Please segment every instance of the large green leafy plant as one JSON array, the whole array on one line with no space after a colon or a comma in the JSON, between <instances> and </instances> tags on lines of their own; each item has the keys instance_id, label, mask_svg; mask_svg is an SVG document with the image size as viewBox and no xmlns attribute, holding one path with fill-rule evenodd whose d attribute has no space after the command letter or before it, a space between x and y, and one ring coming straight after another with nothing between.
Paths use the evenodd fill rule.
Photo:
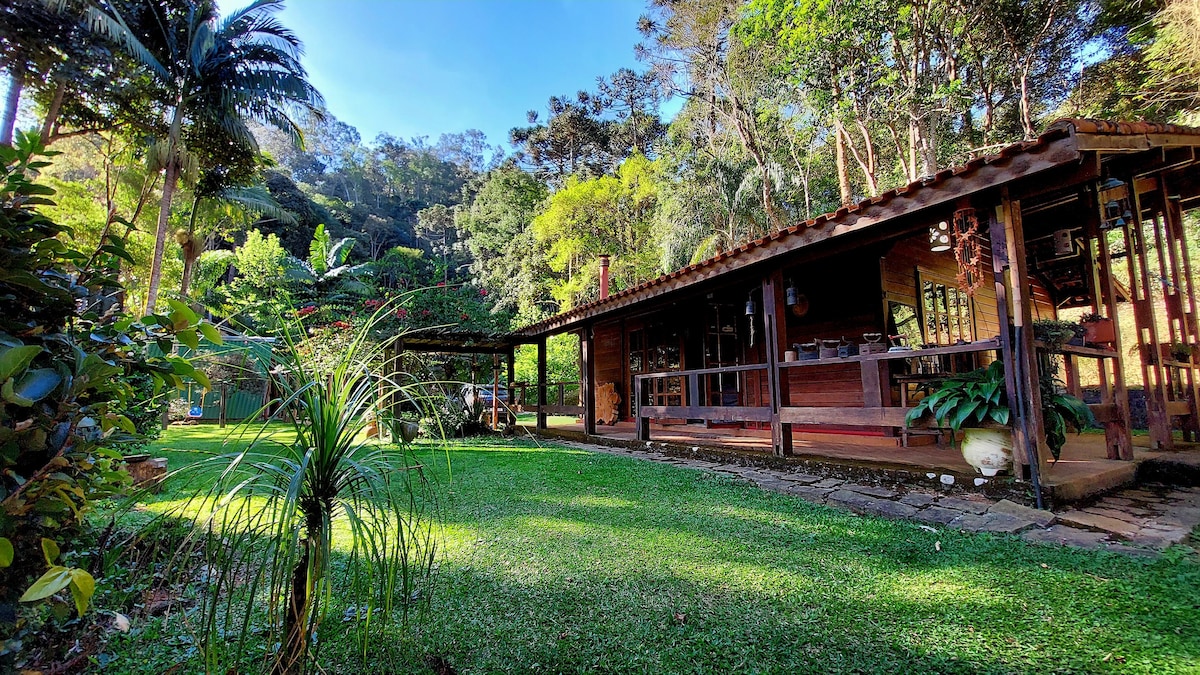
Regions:
<instances>
[{"instance_id":1,"label":"large green leafy plant","mask_svg":"<svg viewBox=\"0 0 1200 675\"><path fill-rule=\"evenodd\" d=\"M1003 363L997 360L987 367L947 379L936 389L924 398L906 414L906 424L912 425L928 414L938 423L956 432L963 428L977 427L989 423L1008 425L1011 411L1006 400Z\"/></svg>"},{"instance_id":2,"label":"large green leafy plant","mask_svg":"<svg viewBox=\"0 0 1200 675\"><path fill-rule=\"evenodd\" d=\"M278 398L271 404L277 416L291 422L287 433L265 426L231 435L229 451L191 465L200 486L177 515L187 518L201 512L191 544L204 552L209 582L204 589L202 643L206 671L222 672L254 649L254 625L266 626L266 648L272 672L302 672L311 661L314 634L332 604L343 605L365 628L407 618L413 599L431 571L436 548L427 511L433 503L433 489L407 445L391 445L366 435L377 420L390 421L386 405L400 399L425 403L419 384L402 384L383 374L389 370L382 346L370 338L381 315L393 309L383 308L352 336L335 358L314 358L304 344L306 331L297 321L285 322L278 338L281 345L269 369ZM335 564L342 572L335 578L330 573ZM335 539L345 543L335 552Z\"/></svg>"},{"instance_id":3,"label":"large green leafy plant","mask_svg":"<svg viewBox=\"0 0 1200 675\"><path fill-rule=\"evenodd\" d=\"M908 412L905 420L907 425L915 424L927 415L933 418L937 423L954 431L991 424L1005 426L1009 424L1010 410L1005 391L1004 368L1002 361L997 360L986 367L947 379ZM1086 404L1076 397L1058 391L1051 374L1043 369L1040 380L1042 403L1041 409L1047 446L1055 460L1059 459L1069 430L1081 431L1095 420Z\"/></svg>"}]
</instances>

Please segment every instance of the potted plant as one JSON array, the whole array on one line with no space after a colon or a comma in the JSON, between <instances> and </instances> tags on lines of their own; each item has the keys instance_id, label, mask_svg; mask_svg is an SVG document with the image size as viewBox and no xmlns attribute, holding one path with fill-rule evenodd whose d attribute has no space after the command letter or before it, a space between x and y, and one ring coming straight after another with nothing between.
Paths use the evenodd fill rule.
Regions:
<instances>
[{"instance_id":1,"label":"potted plant","mask_svg":"<svg viewBox=\"0 0 1200 675\"><path fill-rule=\"evenodd\" d=\"M1060 353L1064 345L1072 344L1082 347L1085 337L1085 327L1081 324L1069 321L1050 319L1041 319L1033 321L1033 327L1035 339L1042 343L1051 352Z\"/></svg>"},{"instance_id":2,"label":"potted plant","mask_svg":"<svg viewBox=\"0 0 1200 675\"><path fill-rule=\"evenodd\" d=\"M1102 317L1093 313L1086 313L1081 316L1080 322L1084 329L1084 339L1086 344L1111 345L1116 340L1115 324L1111 318Z\"/></svg>"},{"instance_id":3,"label":"potted plant","mask_svg":"<svg viewBox=\"0 0 1200 675\"><path fill-rule=\"evenodd\" d=\"M906 416L906 425L913 425L928 414L937 424L950 428L954 439L963 431L961 450L966 461L986 476L993 476L1011 467L1013 442L1009 425L1010 411L1005 391L1003 362L995 361L987 367L949 378L916 405ZM1066 440L1066 430L1080 431L1093 420L1090 411L1082 401L1075 397L1057 392L1052 385L1048 391L1043 381L1042 412L1047 444L1056 461Z\"/></svg>"}]
</instances>

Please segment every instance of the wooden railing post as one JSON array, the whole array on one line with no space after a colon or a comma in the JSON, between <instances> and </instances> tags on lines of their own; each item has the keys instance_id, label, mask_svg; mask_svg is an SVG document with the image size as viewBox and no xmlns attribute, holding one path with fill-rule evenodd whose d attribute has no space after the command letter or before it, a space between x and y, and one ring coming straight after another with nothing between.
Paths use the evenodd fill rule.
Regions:
<instances>
[{"instance_id":1,"label":"wooden railing post","mask_svg":"<svg viewBox=\"0 0 1200 675\"><path fill-rule=\"evenodd\" d=\"M636 439L640 441L646 441L650 440L650 423L649 418L642 416L644 380L643 378L635 376L634 381L634 395L633 410L636 429Z\"/></svg>"},{"instance_id":2,"label":"wooden railing post","mask_svg":"<svg viewBox=\"0 0 1200 675\"><path fill-rule=\"evenodd\" d=\"M763 317L768 385L771 397L772 419L771 423L773 452L780 456L789 456L793 454L792 424L781 421L780 410L789 400L788 383L788 373L782 372L778 365L782 358L782 346L787 342L785 304L782 271L778 269L763 281L762 287L763 307Z\"/></svg>"},{"instance_id":3,"label":"wooden railing post","mask_svg":"<svg viewBox=\"0 0 1200 675\"><path fill-rule=\"evenodd\" d=\"M596 435L596 417L595 394L596 389L595 374L595 350L593 329L587 325L580 333L581 375L579 387L579 402L583 409L583 425L585 435ZM560 383L560 405L565 405L564 388Z\"/></svg>"},{"instance_id":4,"label":"wooden railing post","mask_svg":"<svg viewBox=\"0 0 1200 675\"><path fill-rule=\"evenodd\" d=\"M547 416L545 408L547 404L547 345L545 337L539 339L537 346L537 369L538 383L537 390L538 406L536 428L542 430L547 429Z\"/></svg>"}]
</instances>

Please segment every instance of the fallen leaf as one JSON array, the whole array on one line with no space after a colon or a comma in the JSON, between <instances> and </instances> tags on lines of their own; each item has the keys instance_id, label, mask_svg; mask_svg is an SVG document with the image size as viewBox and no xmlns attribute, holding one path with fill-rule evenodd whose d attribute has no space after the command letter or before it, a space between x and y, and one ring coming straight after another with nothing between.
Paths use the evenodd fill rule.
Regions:
<instances>
[{"instance_id":1,"label":"fallen leaf","mask_svg":"<svg viewBox=\"0 0 1200 675\"><path fill-rule=\"evenodd\" d=\"M934 546L935 550L939 552L942 550L942 546L940 540L939 541L935 541L935 545Z\"/></svg>"},{"instance_id":2,"label":"fallen leaf","mask_svg":"<svg viewBox=\"0 0 1200 675\"><path fill-rule=\"evenodd\" d=\"M129 632L130 628L130 621L128 617L120 613L115 613L113 619L113 628L120 632L125 633Z\"/></svg>"},{"instance_id":3,"label":"fallen leaf","mask_svg":"<svg viewBox=\"0 0 1200 675\"><path fill-rule=\"evenodd\" d=\"M681 624L686 624L687 614L675 612L674 615L674 620Z\"/></svg>"}]
</instances>

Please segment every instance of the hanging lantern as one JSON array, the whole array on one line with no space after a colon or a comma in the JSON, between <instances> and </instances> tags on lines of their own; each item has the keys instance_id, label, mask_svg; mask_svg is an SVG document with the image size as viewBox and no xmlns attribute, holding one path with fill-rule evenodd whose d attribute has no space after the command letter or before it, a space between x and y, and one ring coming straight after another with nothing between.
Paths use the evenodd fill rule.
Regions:
<instances>
[{"instance_id":1,"label":"hanging lantern","mask_svg":"<svg viewBox=\"0 0 1200 675\"><path fill-rule=\"evenodd\" d=\"M940 222L929 228L929 239L931 252L943 252L951 249L950 227L948 222L944 221Z\"/></svg>"},{"instance_id":2,"label":"hanging lantern","mask_svg":"<svg viewBox=\"0 0 1200 675\"><path fill-rule=\"evenodd\" d=\"M1099 199L1104 205L1104 219L1101 225L1102 229L1112 229L1123 228L1131 222L1133 217L1130 205L1128 188L1127 184L1115 178L1110 178L1100 185Z\"/></svg>"},{"instance_id":3,"label":"hanging lantern","mask_svg":"<svg viewBox=\"0 0 1200 675\"><path fill-rule=\"evenodd\" d=\"M745 315L749 317L753 317L756 313L756 305L751 294L748 298L745 304Z\"/></svg>"},{"instance_id":4,"label":"hanging lantern","mask_svg":"<svg viewBox=\"0 0 1200 675\"><path fill-rule=\"evenodd\" d=\"M792 307L798 304L799 300L799 293L793 282L790 279L785 289L785 301L787 306Z\"/></svg>"},{"instance_id":5,"label":"hanging lantern","mask_svg":"<svg viewBox=\"0 0 1200 675\"><path fill-rule=\"evenodd\" d=\"M1075 253L1075 248L1074 241L1070 229L1060 229L1053 233L1054 252L1056 256L1069 256Z\"/></svg>"}]
</instances>

